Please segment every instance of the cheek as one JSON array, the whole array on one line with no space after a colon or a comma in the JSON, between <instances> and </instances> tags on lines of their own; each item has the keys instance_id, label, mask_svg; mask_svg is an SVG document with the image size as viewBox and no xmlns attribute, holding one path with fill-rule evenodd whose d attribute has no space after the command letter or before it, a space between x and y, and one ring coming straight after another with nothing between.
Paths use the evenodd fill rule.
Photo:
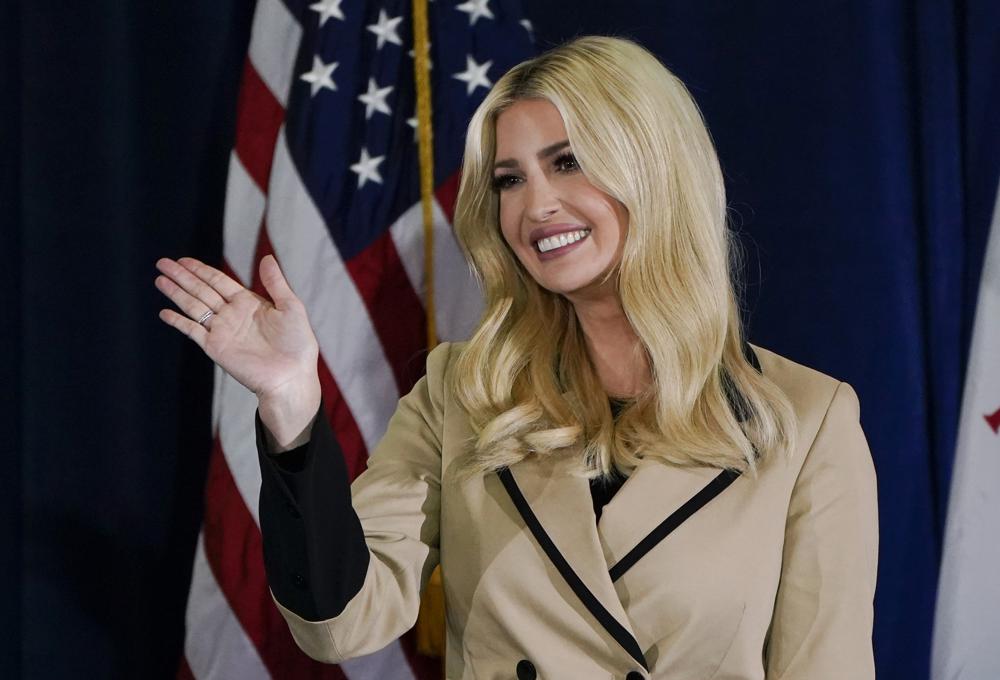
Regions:
<instances>
[{"instance_id":1,"label":"cheek","mask_svg":"<svg viewBox=\"0 0 1000 680\"><path fill-rule=\"evenodd\" d=\"M515 206L512 201L501 199L499 203L499 211L498 211L500 226L503 237L509 246L516 252L520 247L518 235L519 235L519 221L516 216Z\"/></svg>"},{"instance_id":2,"label":"cheek","mask_svg":"<svg viewBox=\"0 0 1000 680\"><path fill-rule=\"evenodd\" d=\"M594 202L595 214L599 215L603 226L601 230L603 238L613 241L623 242L628 228L628 212L619 203L610 197L602 195Z\"/></svg>"}]
</instances>

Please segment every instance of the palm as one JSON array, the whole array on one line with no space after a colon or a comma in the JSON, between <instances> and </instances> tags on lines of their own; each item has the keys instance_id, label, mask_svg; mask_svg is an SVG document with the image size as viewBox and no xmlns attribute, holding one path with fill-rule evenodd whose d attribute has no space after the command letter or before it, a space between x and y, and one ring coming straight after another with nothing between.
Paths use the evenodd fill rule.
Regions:
<instances>
[{"instance_id":1,"label":"palm","mask_svg":"<svg viewBox=\"0 0 1000 680\"><path fill-rule=\"evenodd\" d=\"M276 394L300 381L316 377L318 347L303 305L291 290L272 257L261 262L261 278L274 303L247 289L222 272L191 258L175 261L164 258L156 263L163 275L156 278L156 286L185 313L165 309L160 312L161 319L182 331L198 344L208 356L234 378L257 395ZM213 312L203 324L194 322L209 310Z\"/></svg>"},{"instance_id":2,"label":"palm","mask_svg":"<svg viewBox=\"0 0 1000 680\"><path fill-rule=\"evenodd\" d=\"M280 311L268 301L248 290L244 290L231 299L228 305L212 318L211 328L206 337L205 353L244 386L258 394L276 391L285 383L301 373L303 358L313 355L315 340L306 316L292 311Z\"/></svg>"}]
</instances>

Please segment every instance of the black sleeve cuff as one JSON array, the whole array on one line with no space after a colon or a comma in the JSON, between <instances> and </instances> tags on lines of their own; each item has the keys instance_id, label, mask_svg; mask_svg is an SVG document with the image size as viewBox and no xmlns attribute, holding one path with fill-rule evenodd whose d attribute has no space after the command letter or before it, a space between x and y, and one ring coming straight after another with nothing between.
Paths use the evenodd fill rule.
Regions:
<instances>
[{"instance_id":1,"label":"black sleeve cuff","mask_svg":"<svg viewBox=\"0 0 1000 680\"><path fill-rule=\"evenodd\" d=\"M361 524L351 504L350 482L342 452L321 406L312 426L310 441L300 447L274 455L270 455L259 414L255 414L256 438L262 477L259 508L265 569L270 587L276 599L285 607L306 620L319 621L337 616L362 587L367 572L369 555Z\"/></svg>"}]
</instances>

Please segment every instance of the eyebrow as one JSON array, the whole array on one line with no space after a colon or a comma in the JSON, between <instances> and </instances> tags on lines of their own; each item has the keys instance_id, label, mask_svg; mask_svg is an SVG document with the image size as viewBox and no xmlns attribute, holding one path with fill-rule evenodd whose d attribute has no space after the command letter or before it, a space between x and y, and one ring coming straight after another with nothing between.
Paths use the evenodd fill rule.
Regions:
<instances>
[{"instance_id":1,"label":"eyebrow","mask_svg":"<svg viewBox=\"0 0 1000 680\"><path fill-rule=\"evenodd\" d=\"M536 156L540 159L544 159L555 154L569 146L569 140L563 140L542 148ZM494 163L494 169L503 168L512 168L519 167L519 163L514 159L505 159Z\"/></svg>"}]
</instances>

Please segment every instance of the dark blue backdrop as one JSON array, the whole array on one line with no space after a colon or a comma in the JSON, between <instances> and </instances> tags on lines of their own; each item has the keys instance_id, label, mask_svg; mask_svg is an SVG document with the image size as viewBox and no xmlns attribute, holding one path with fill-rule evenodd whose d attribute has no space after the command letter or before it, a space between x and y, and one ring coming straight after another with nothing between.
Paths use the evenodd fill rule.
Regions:
<instances>
[{"instance_id":1,"label":"dark blue backdrop","mask_svg":"<svg viewBox=\"0 0 1000 680\"><path fill-rule=\"evenodd\" d=\"M0 106L5 152L0 178L2 343L0 377L11 399L0 412L6 471L0 478L1 576L14 587L0 610L0 675L7 677L169 677L179 654L186 588L197 527L208 437L209 364L157 322L153 263L158 255L187 253L217 261L227 152L231 142L236 88L252 5L249 1L131 5L106 0L84 6L29 3L0 8L0 72L4 79ZM747 253L745 302L751 340L854 384L879 474L881 546L875 641L880 680L927 679L936 575L962 377L983 248L1000 169L1000 3L982 0L949 3L857 0L767 3L628 1L525 2L542 45L583 33L616 33L638 38L690 84L717 142L728 183L733 218Z\"/></svg>"}]
</instances>

